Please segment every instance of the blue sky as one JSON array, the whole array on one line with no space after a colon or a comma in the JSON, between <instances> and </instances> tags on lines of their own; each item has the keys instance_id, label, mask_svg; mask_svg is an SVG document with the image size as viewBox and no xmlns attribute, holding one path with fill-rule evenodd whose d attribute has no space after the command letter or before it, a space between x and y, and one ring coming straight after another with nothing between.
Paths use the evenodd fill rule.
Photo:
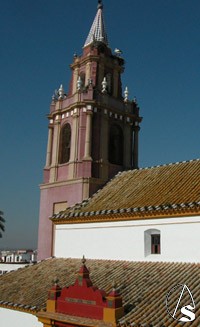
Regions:
<instances>
[{"instance_id":1,"label":"blue sky","mask_svg":"<svg viewBox=\"0 0 200 327\"><path fill-rule=\"evenodd\" d=\"M80 54L96 12L97 1L93 0L9 0L1 2L0 19L0 106L1 117L0 140L0 179L1 183L0 198L0 210L4 211L6 222L6 231L0 241L0 248L12 247L23 248L36 248L39 205L39 185L42 181L42 170L45 162L47 135L47 116L53 92L62 82L67 92L70 76L70 65L74 52ZM123 87L128 86L131 98L136 96L140 107L140 113L143 118L140 135L140 154L139 165L143 167L199 158L200 120L200 0L104 0L104 13L110 48L122 48L126 66L123 76Z\"/></svg>"}]
</instances>

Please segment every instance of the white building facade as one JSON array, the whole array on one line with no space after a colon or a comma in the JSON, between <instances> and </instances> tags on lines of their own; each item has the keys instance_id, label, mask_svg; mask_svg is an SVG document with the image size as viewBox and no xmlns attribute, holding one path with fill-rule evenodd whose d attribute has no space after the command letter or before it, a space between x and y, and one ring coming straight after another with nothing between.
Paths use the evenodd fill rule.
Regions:
<instances>
[{"instance_id":1,"label":"white building facade","mask_svg":"<svg viewBox=\"0 0 200 327\"><path fill-rule=\"evenodd\" d=\"M9 327L13 326L22 327L22 326L27 327L43 327L43 324L39 322L38 321L37 317L35 315L24 312L22 312L14 310L2 308L0 306L0 315L1 327Z\"/></svg>"},{"instance_id":2,"label":"white building facade","mask_svg":"<svg viewBox=\"0 0 200 327\"><path fill-rule=\"evenodd\" d=\"M8 272L19 269L19 268L23 268L28 265L33 264L37 259L37 251L29 250L16 250L10 251L6 250L2 250L1 252L0 250L0 275L1 275Z\"/></svg>"},{"instance_id":3,"label":"white building facade","mask_svg":"<svg viewBox=\"0 0 200 327\"><path fill-rule=\"evenodd\" d=\"M200 256L197 250L200 244L200 159L191 161L127 171L118 174L103 188L89 199L83 202L54 215L52 219L54 226L54 248L53 255L57 257L81 257L83 254L89 258L122 260L139 261L191 262L200 262Z\"/></svg>"},{"instance_id":4,"label":"white building facade","mask_svg":"<svg viewBox=\"0 0 200 327\"><path fill-rule=\"evenodd\" d=\"M59 224L55 226L54 256L59 257L65 257L80 258L84 253L88 258L136 261L154 261L177 262L200 262L200 254L197 250L200 246L200 215L195 216L177 217L124 221L112 222L72 224ZM155 235L158 237L157 244L153 244L155 241ZM159 248L155 249L156 246Z\"/></svg>"},{"instance_id":5,"label":"white building facade","mask_svg":"<svg viewBox=\"0 0 200 327\"><path fill-rule=\"evenodd\" d=\"M37 251L29 250L3 250L1 251L0 252L0 262L13 263L28 262L28 263L32 262L36 262L37 258Z\"/></svg>"},{"instance_id":6,"label":"white building facade","mask_svg":"<svg viewBox=\"0 0 200 327\"><path fill-rule=\"evenodd\" d=\"M27 266L27 263L6 263L0 262L0 275L2 275L8 272L10 272L18 269L23 268Z\"/></svg>"}]
</instances>

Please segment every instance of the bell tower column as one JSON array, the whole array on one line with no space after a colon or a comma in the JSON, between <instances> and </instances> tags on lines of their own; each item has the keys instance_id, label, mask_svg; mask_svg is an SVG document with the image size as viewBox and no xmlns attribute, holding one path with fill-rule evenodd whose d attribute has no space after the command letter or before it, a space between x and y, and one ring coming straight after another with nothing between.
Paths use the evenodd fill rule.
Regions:
<instances>
[{"instance_id":1,"label":"bell tower column","mask_svg":"<svg viewBox=\"0 0 200 327\"><path fill-rule=\"evenodd\" d=\"M52 150L53 134L53 126L51 125L49 125L48 138L47 150L46 161L46 167L49 167L51 165L52 155Z\"/></svg>"},{"instance_id":2,"label":"bell tower column","mask_svg":"<svg viewBox=\"0 0 200 327\"><path fill-rule=\"evenodd\" d=\"M136 120L135 125L133 128L134 134L133 151L133 167L134 169L138 169L138 150L139 134L140 128L138 123Z\"/></svg>"},{"instance_id":3,"label":"bell tower column","mask_svg":"<svg viewBox=\"0 0 200 327\"><path fill-rule=\"evenodd\" d=\"M72 132L71 145L71 149L69 165L69 179L72 179L76 177L76 172L77 156L78 137L78 125L79 117L78 108L75 108L73 114Z\"/></svg>"},{"instance_id":4,"label":"bell tower column","mask_svg":"<svg viewBox=\"0 0 200 327\"><path fill-rule=\"evenodd\" d=\"M60 115L57 115L56 117L57 121L54 124L53 142L52 153L52 160L50 172L50 178L49 182L55 182L57 178L57 171L56 173L58 163L59 149L60 130Z\"/></svg>"},{"instance_id":5,"label":"bell tower column","mask_svg":"<svg viewBox=\"0 0 200 327\"><path fill-rule=\"evenodd\" d=\"M91 131L92 125L92 116L93 114L92 109L87 109L86 114L86 128L85 143L84 158L82 159L87 160L91 160L91 145L92 129Z\"/></svg>"},{"instance_id":6,"label":"bell tower column","mask_svg":"<svg viewBox=\"0 0 200 327\"><path fill-rule=\"evenodd\" d=\"M100 178L106 180L108 179L108 146L109 138L108 140L109 130L109 126L108 122L109 118L108 117L108 113L106 109L103 110L101 117L101 139L102 141L100 145L100 158L102 158L102 161L100 167Z\"/></svg>"}]
</instances>

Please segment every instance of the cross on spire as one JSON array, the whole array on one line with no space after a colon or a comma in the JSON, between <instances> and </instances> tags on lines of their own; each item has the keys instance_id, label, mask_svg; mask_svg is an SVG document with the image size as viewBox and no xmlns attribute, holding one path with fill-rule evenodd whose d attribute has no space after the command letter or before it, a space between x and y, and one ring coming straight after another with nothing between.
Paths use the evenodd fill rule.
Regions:
<instances>
[{"instance_id":1,"label":"cross on spire","mask_svg":"<svg viewBox=\"0 0 200 327\"><path fill-rule=\"evenodd\" d=\"M103 14L103 5L101 0L98 0L97 12L92 25L84 46L85 47L90 44L94 42L94 41L98 41L102 42L108 46L108 41L105 25Z\"/></svg>"}]
</instances>

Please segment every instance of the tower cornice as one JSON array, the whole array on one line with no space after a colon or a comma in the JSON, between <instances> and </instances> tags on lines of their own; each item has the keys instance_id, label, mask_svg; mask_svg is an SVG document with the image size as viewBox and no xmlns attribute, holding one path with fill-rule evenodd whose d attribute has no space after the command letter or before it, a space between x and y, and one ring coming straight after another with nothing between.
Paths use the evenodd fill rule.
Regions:
<instances>
[{"instance_id":1,"label":"tower cornice","mask_svg":"<svg viewBox=\"0 0 200 327\"><path fill-rule=\"evenodd\" d=\"M110 66L110 68L116 67L119 71L123 71L124 69L124 60L123 62L119 62L119 58L112 56L106 56L103 54L101 54L95 55L92 54L87 56L82 56L78 58L76 58L74 62L70 65L70 68L74 69L77 68L82 67L80 66L90 62L105 63L106 61L107 66ZM114 58L115 60L112 59Z\"/></svg>"},{"instance_id":2,"label":"tower cornice","mask_svg":"<svg viewBox=\"0 0 200 327\"><path fill-rule=\"evenodd\" d=\"M97 55L90 55L86 57L81 56L83 57L80 57L73 62L75 63L73 63L69 66L73 69L78 67L78 68L83 64L85 64L89 62L94 61L98 62L99 60L99 56Z\"/></svg>"}]
</instances>

